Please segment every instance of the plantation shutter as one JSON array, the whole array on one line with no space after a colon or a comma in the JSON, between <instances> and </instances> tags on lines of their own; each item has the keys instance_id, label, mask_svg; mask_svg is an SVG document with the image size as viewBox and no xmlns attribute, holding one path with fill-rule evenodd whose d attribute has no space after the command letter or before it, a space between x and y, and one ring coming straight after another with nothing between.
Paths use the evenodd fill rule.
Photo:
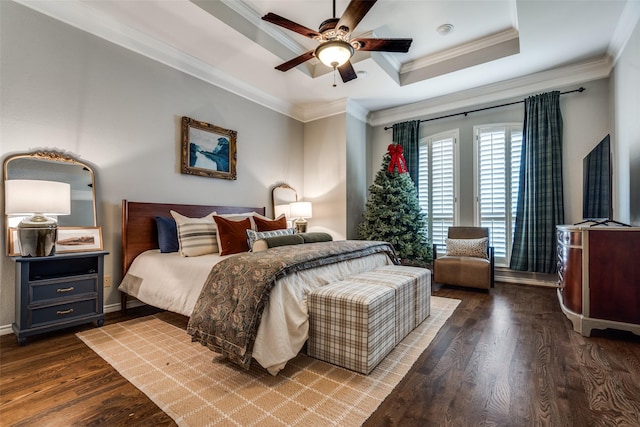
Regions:
<instances>
[{"instance_id":1,"label":"plantation shutter","mask_svg":"<svg viewBox=\"0 0 640 427\"><path fill-rule=\"evenodd\" d=\"M439 253L444 253L446 247L445 242L447 235L448 228L455 224L455 205L456 201L455 188L455 160L454 153L456 138L455 131L422 139L419 148L419 181L418 186L420 207L428 214L430 234L433 244L437 245Z\"/></svg>"},{"instance_id":2,"label":"plantation shutter","mask_svg":"<svg viewBox=\"0 0 640 427\"><path fill-rule=\"evenodd\" d=\"M491 247L493 245L496 263L505 265L510 253L517 202L520 157L522 138L522 130L520 126L495 125L477 128L477 197L479 221L480 226L490 228Z\"/></svg>"}]
</instances>

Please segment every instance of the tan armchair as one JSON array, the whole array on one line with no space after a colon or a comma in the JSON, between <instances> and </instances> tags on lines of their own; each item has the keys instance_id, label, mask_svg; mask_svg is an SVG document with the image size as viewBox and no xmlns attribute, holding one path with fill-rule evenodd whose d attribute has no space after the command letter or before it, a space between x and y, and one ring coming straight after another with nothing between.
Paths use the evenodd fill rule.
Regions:
<instances>
[{"instance_id":1,"label":"tan armchair","mask_svg":"<svg viewBox=\"0 0 640 427\"><path fill-rule=\"evenodd\" d=\"M471 227L457 226L448 228L448 252L439 258L434 244L434 282L443 284L484 289L488 289L494 286L494 260L493 247L489 246L488 240L489 236L489 228L483 227ZM477 239L487 238L486 243Z\"/></svg>"}]
</instances>

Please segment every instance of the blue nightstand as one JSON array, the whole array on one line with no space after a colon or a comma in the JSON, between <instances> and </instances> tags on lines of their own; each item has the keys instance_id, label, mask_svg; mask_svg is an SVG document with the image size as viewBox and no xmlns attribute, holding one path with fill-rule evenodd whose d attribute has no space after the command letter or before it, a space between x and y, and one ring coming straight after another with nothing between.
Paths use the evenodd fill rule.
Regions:
<instances>
[{"instance_id":1,"label":"blue nightstand","mask_svg":"<svg viewBox=\"0 0 640 427\"><path fill-rule=\"evenodd\" d=\"M104 325L103 296L104 256L109 252L102 251L61 254L47 257L12 257L16 264L16 307L15 322L12 327L20 345L24 345L28 336L34 335L95 321L98 327Z\"/></svg>"}]
</instances>

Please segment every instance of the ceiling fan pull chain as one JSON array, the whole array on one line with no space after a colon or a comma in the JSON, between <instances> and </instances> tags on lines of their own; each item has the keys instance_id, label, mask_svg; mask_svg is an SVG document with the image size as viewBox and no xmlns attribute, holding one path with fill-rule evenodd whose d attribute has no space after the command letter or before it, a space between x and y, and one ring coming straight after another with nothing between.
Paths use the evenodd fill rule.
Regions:
<instances>
[{"instance_id":1,"label":"ceiling fan pull chain","mask_svg":"<svg viewBox=\"0 0 640 427\"><path fill-rule=\"evenodd\" d=\"M337 69L334 65L333 70L333 85L331 86L335 87L337 86L336 81L336 75Z\"/></svg>"}]
</instances>

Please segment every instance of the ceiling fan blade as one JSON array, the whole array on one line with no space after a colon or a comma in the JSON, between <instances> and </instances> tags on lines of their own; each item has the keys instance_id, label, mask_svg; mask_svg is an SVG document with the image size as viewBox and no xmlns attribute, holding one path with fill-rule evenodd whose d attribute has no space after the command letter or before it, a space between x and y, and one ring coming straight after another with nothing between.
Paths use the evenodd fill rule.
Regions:
<instances>
[{"instance_id":1,"label":"ceiling fan blade","mask_svg":"<svg viewBox=\"0 0 640 427\"><path fill-rule=\"evenodd\" d=\"M295 67L300 64L314 57L314 49L307 52L284 63L274 68L283 72Z\"/></svg>"},{"instance_id":2,"label":"ceiling fan blade","mask_svg":"<svg viewBox=\"0 0 640 427\"><path fill-rule=\"evenodd\" d=\"M366 38L357 38L351 40L352 45L356 44L360 46L355 49L363 51L374 51L397 52L408 52L412 42L412 39L404 39L398 38L388 39Z\"/></svg>"},{"instance_id":3,"label":"ceiling fan blade","mask_svg":"<svg viewBox=\"0 0 640 427\"><path fill-rule=\"evenodd\" d=\"M303 26L285 18L273 13L268 13L261 19L266 21L300 34L306 37L313 39L317 37L321 37L320 33L316 31Z\"/></svg>"},{"instance_id":4,"label":"ceiling fan blade","mask_svg":"<svg viewBox=\"0 0 640 427\"><path fill-rule=\"evenodd\" d=\"M352 80L357 78L357 75L350 61L345 62L342 66L338 67L339 72L343 82L345 83Z\"/></svg>"},{"instance_id":5,"label":"ceiling fan blade","mask_svg":"<svg viewBox=\"0 0 640 427\"><path fill-rule=\"evenodd\" d=\"M342 27L346 27L348 32L353 32L355 28L372 7L373 7L377 0L351 0L338 22L335 28L338 29Z\"/></svg>"}]
</instances>

